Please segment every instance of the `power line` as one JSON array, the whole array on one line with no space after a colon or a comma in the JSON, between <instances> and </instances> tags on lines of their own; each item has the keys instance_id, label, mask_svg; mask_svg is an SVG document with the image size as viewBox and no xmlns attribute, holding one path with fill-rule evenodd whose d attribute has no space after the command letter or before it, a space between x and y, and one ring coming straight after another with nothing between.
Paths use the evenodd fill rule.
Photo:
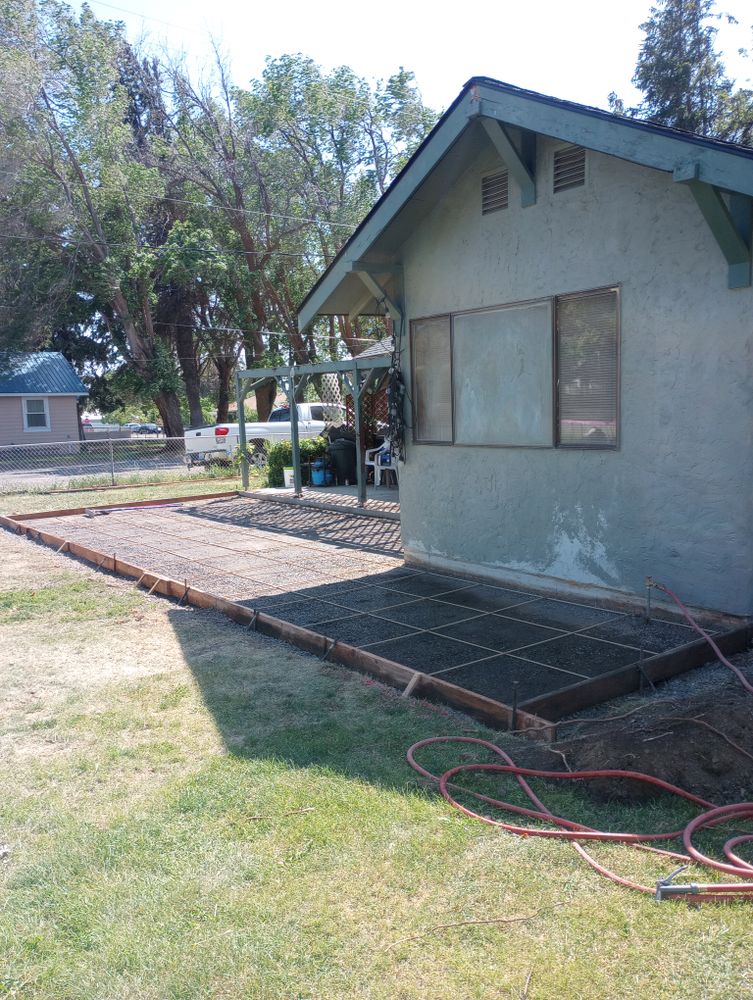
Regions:
<instances>
[{"instance_id":1,"label":"power line","mask_svg":"<svg viewBox=\"0 0 753 1000\"><path fill-rule=\"evenodd\" d=\"M160 201L186 205L214 211L223 211L236 214L262 218L280 219L346 229L350 231L354 228L352 224L336 222L308 217L259 210L241 209L223 205L208 204L204 202L200 202L187 199L181 199L164 196L156 196L155 200ZM15 171L0 170L0 174L17 178L19 174Z\"/></svg>"},{"instance_id":2,"label":"power line","mask_svg":"<svg viewBox=\"0 0 753 1000\"><path fill-rule=\"evenodd\" d=\"M325 220L258 210L237 209L229 206L207 204L190 200L167 197L162 197L158 200L215 210L267 218L283 219L289 221L295 221L348 229L352 231L354 227L348 223L329 222Z\"/></svg>"},{"instance_id":3,"label":"power line","mask_svg":"<svg viewBox=\"0 0 753 1000\"><path fill-rule=\"evenodd\" d=\"M196 27L191 27L174 23L152 16L107 3L102 0L88 0L89 3L98 6L124 13L150 21L181 30L204 33L203 29Z\"/></svg>"},{"instance_id":4,"label":"power line","mask_svg":"<svg viewBox=\"0 0 753 1000\"><path fill-rule=\"evenodd\" d=\"M0 234L0 239L42 243L57 241L77 248L81 246L95 246L107 249L113 248L130 249L134 251L147 250L164 251L171 249L168 245L132 244L64 237L51 234L44 236L26 236L18 234ZM270 251L263 250L255 251L246 251L238 249L217 249L202 247L192 247L184 246L179 248L181 251L219 256L227 254L233 254L247 257L258 256L266 259L272 257L299 258L308 258L312 254L302 251L284 251L280 250Z\"/></svg>"}]
</instances>

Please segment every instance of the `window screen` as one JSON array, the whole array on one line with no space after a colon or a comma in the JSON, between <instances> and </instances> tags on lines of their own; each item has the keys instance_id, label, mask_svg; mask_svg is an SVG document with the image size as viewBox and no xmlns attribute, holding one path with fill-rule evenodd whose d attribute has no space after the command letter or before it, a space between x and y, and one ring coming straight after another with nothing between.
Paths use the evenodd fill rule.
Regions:
<instances>
[{"instance_id":1,"label":"window screen","mask_svg":"<svg viewBox=\"0 0 753 1000\"><path fill-rule=\"evenodd\" d=\"M414 440L426 442L450 443L452 439L452 391L450 325L450 316L441 316L428 319L415 320L411 325L412 343L412 371L414 414Z\"/></svg>"},{"instance_id":2,"label":"window screen","mask_svg":"<svg viewBox=\"0 0 753 1000\"><path fill-rule=\"evenodd\" d=\"M551 303L547 301L455 316L453 330L453 358L456 443L474 445L551 446L553 435L552 404L552 336Z\"/></svg>"},{"instance_id":3,"label":"window screen","mask_svg":"<svg viewBox=\"0 0 753 1000\"><path fill-rule=\"evenodd\" d=\"M560 297L556 300L558 414L558 444L583 447L615 447L617 443L618 382L618 292L610 290Z\"/></svg>"},{"instance_id":4,"label":"window screen","mask_svg":"<svg viewBox=\"0 0 753 1000\"><path fill-rule=\"evenodd\" d=\"M26 426L29 428L47 428L47 418L45 406L45 401L42 399L25 399L26 419Z\"/></svg>"}]
</instances>

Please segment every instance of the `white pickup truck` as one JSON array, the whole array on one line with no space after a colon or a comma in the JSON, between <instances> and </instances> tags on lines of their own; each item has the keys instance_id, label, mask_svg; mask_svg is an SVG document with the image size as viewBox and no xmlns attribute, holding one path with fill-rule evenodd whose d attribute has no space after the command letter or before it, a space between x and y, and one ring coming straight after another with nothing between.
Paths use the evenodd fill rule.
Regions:
<instances>
[{"instance_id":1,"label":"white pickup truck","mask_svg":"<svg viewBox=\"0 0 753 1000\"><path fill-rule=\"evenodd\" d=\"M190 430L185 433L185 462L190 467L196 464L208 464L212 462L230 462L239 446L239 425L235 423L223 423ZM266 460L266 443L291 439L290 409L286 406L273 410L267 422L246 423L246 438L249 449L253 445L256 464L263 465ZM345 410L343 405L318 402L297 403L299 438L317 437L329 424L344 422Z\"/></svg>"}]
</instances>

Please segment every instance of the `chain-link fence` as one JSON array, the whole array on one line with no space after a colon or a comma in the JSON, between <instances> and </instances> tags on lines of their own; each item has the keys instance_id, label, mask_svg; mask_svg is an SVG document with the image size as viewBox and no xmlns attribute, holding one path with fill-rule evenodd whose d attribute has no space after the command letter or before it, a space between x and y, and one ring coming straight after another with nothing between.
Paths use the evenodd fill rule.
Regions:
<instances>
[{"instance_id":1,"label":"chain-link fence","mask_svg":"<svg viewBox=\"0 0 753 1000\"><path fill-rule=\"evenodd\" d=\"M203 466L189 468L186 462L184 438L140 438L91 440L43 444L0 446L0 492L11 493L95 486L122 485L155 482L207 475L208 469ZM227 466L219 470L228 476L232 469Z\"/></svg>"}]
</instances>

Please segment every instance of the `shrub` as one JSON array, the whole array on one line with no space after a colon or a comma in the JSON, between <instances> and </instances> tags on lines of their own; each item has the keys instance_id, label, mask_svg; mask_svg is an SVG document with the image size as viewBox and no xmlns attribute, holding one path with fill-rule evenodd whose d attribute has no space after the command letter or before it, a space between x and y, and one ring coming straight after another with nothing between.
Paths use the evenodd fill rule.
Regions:
<instances>
[{"instance_id":1,"label":"shrub","mask_svg":"<svg viewBox=\"0 0 753 1000\"><path fill-rule=\"evenodd\" d=\"M267 452L267 462L268 486L275 487L280 487L284 485L284 479L283 468L293 466L292 443L289 441L281 441L269 446ZM311 439L306 438L299 441L302 465L321 457L326 453L327 441L323 436Z\"/></svg>"}]
</instances>

